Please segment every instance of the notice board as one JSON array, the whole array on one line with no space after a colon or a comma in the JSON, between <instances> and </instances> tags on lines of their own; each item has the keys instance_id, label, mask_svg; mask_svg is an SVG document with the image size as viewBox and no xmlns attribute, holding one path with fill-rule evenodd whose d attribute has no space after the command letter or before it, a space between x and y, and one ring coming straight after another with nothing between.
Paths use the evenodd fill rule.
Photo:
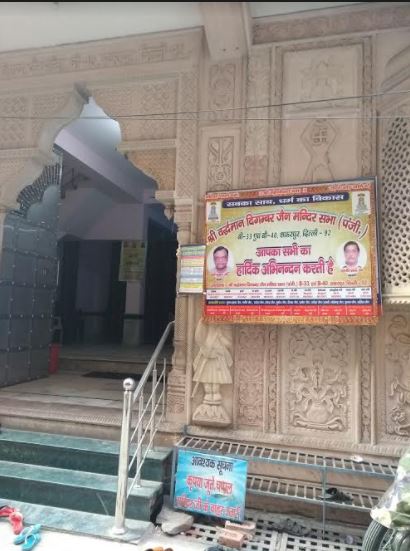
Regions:
<instances>
[{"instance_id":1,"label":"notice board","mask_svg":"<svg viewBox=\"0 0 410 551\"><path fill-rule=\"evenodd\" d=\"M178 456L177 469L175 475L174 505L176 508L226 519L240 521L244 521L247 473L247 461L221 455L207 454L186 450L178 450Z\"/></svg>"},{"instance_id":2,"label":"notice board","mask_svg":"<svg viewBox=\"0 0 410 551\"><path fill-rule=\"evenodd\" d=\"M376 217L377 213L376 188L374 178L323 184L289 187L282 186L267 189L210 193L206 195L206 240L204 316L207 321L218 323L261 323L375 325L381 313L381 304Z\"/></svg>"}]
</instances>

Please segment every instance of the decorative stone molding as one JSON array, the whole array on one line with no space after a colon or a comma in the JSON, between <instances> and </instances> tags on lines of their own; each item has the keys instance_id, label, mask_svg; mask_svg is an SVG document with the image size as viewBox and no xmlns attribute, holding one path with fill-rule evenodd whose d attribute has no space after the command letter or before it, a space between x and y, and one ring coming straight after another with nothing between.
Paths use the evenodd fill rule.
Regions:
<instances>
[{"instance_id":1,"label":"decorative stone molding","mask_svg":"<svg viewBox=\"0 0 410 551\"><path fill-rule=\"evenodd\" d=\"M267 425L269 432L277 432L278 428L277 412L278 402L280 399L278 396L278 364L279 328L274 326L274 327L269 328L268 333L269 344L268 361L268 420Z\"/></svg>"},{"instance_id":2,"label":"decorative stone molding","mask_svg":"<svg viewBox=\"0 0 410 551\"><path fill-rule=\"evenodd\" d=\"M172 359L172 370L168 377L167 390L167 421L185 420L185 414L186 375L186 358L187 354L186 335L187 309L188 300L186 296L177 296L175 306L174 352Z\"/></svg>"},{"instance_id":3,"label":"decorative stone molding","mask_svg":"<svg viewBox=\"0 0 410 551\"><path fill-rule=\"evenodd\" d=\"M253 40L255 44L286 42L294 40L309 39L338 35L375 32L383 30L404 28L410 26L410 6L403 3L388 3L388 5L348 6L336 9L324 10L303 17L287 16L278 16L270 18L262 18L254 24L253 33Z\"/></svg>"},{"instance_id":4,"label":"decorative stone molding","mask_svg":"<svg viewBox=\"0 0 410 551\"><path fill-rule=\"evenodd\" d=\"M100 76L108 72L111 78L115 76L117 70L122 69L119 74L128 78L142 74L152 74L153 70L165 74L170 73L176 67L187 70L199 56L202 38L202 30L190 30L173 33L159 33L155 35L131 37L100 41L48 48L43 48L26 52L6 53L0 55L0 89L3 83L10 86L11 82L17 86L20 81L27 87L27 81L38 79L53 81L58 76L67 75L71 81L92 80L96 74Z\"/></svg>"},{"instance_id":5,"label":"decorative stone molding","mask_svg":"<svg viewBox=\"0 0 410 551\"><path fill-rule=\"evenodd\" d=\"M372 426L372 389L373 373L371 341L372 331L370 327L360 327L360 388L361 410L361 442L371 442Z\"/></svg>"},{"instance_id":6,"label":"decorative stone molding","mask_svg":"<svg viewBox=\"0 0 410 551\"><path fill-rule=\"evenodd\" d=\"M197 129L198 125L195 114L198 108L199 103L198 96L198 86L199 72L197 66L192 71L180 74L178 90L178 112L187 112L187 114L180 117L177 124L177 148L176 171L176 178L177 186L176 193L178 197L193 197L198 177L197 168Z\"/></svg>"}]
</instances>

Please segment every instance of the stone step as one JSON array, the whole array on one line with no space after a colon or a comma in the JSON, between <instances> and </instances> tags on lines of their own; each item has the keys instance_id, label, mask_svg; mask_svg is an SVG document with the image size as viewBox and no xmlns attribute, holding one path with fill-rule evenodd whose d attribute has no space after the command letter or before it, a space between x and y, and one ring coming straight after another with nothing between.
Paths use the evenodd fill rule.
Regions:
<instances>
[{"instance_id":1,"label":"stone step","mask_svg":"<svg viewBox=\"0 0 410 551\"><path fill-rule=\"evenodd\" d=\"M117 477L115 476L43 466L6 461L0 461L0 499L8 499L44 505L114 516L117 485ZM126 517L132 519L150 521L161 505L163 487L162 482L142 480L140 487L133 487L128 500Z\"/></svg>"},{"instance_id":2,"label":"stone step","mask_svg":"<svg viewBox=\"0 0 410 551\"><path fill-rule=\"evenodd\" d=\"M114 518L111 516L48 506L12 500L4 500L0 498L0 505L10 505L23 513L25 527L37 524L41 524L43 528L62 532L66 532L109 539L136 543L152 534L154 529L152 523L146 521L127 519L126 523L127 531L123 536L115 535L112 531L114 524Z\"/></svg>"},{"instance_id":3,"label":"stone step","mask_svg":"<svg viewBox=\"0 0 410 551\"><path fill-rule=\"evenodd\" d=\"M30 464L97 473L102 474L117 475L118 466L119 442L72 436L57 435L44 433L4 429L0 435L0 458L5 461ZM171 459L171 448L159 448L148 452L142 471L142 478L159 482L168 481L170 477ZM130 453L133 453L133 446Z\"/></svg>"}]
</instances>

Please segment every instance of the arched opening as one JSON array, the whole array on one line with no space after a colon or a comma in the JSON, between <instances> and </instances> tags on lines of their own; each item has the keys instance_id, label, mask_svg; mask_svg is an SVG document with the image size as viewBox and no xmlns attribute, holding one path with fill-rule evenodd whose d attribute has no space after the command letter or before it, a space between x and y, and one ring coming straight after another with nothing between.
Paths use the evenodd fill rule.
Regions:
<instances>
[{"instance_id":1,"label":"arched opening","mask_svg":"<svg viewBox=\"0 0 410 551\"><path fill-rule=\"evenodd\" d=\"M104 406L104 396L118 402L121 398L121 386L118 380L129 374L138 379L167 323L174 318L177 244L175 225L164 216L164 208L154 197L156 184L115 149L121 141L120 125L107 116L91 97L79 117L62 129L56 137L54 148L58 161L55 166L46 168L33 186L26 186L19 196L20 210L12 213L6 226L13 235L3 242L10 248L9 261L3 251L1 269L10 271L10 290L1 289L0 301L7 327L0 366L0 386L7 387L4 392L26 393L59 395L59 405L70 407L85 399L100 399L99 405ZM58 378L27 383L46 376L49 370L48 348L51 341L61 345ZM17 281L12 267L24 261L27 269L17 268L24 281ZM48 250L36 233L47 233ZM36 235L30 242L22 240L21 232ZM115 385L115 395L108 390L109 378ZM57 410L57 404L51 397L46 407L53 403ZM50 325L53 320L55 330L50 332ZM22 333L29 336L21 341ZM75 406L70 413L75 416Z\"/></svg>"}]
</instances>

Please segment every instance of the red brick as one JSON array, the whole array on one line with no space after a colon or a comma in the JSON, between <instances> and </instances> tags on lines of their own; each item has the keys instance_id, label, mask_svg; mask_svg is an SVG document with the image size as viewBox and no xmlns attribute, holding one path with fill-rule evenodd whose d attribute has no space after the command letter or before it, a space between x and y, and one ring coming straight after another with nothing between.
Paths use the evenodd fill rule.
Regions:
<instances>
[{"instance_id":1,"label":"red brick","mask_svg":"<svg viewBox=\"0 0 410 551\"><path fill-rule=\"evenodd\" d=\"M245 540L245 534L231 530L223 529L220 534L218 538L218 543L225 546L237 549L241 548Z\"/></svg>"},{"instance_id":2,"label":"red brick","mask_svg":"<svg viewBox=\"0 0 410 551\"><path fill-rule=\"evenodd\" d=\"M252 521L245 521L241 524L235 523L227 520L225 526L226 529L229 530L244 533L247 539L251 539L255 535L256 527L256 523Z\"/></svg>"}]
</instances>

